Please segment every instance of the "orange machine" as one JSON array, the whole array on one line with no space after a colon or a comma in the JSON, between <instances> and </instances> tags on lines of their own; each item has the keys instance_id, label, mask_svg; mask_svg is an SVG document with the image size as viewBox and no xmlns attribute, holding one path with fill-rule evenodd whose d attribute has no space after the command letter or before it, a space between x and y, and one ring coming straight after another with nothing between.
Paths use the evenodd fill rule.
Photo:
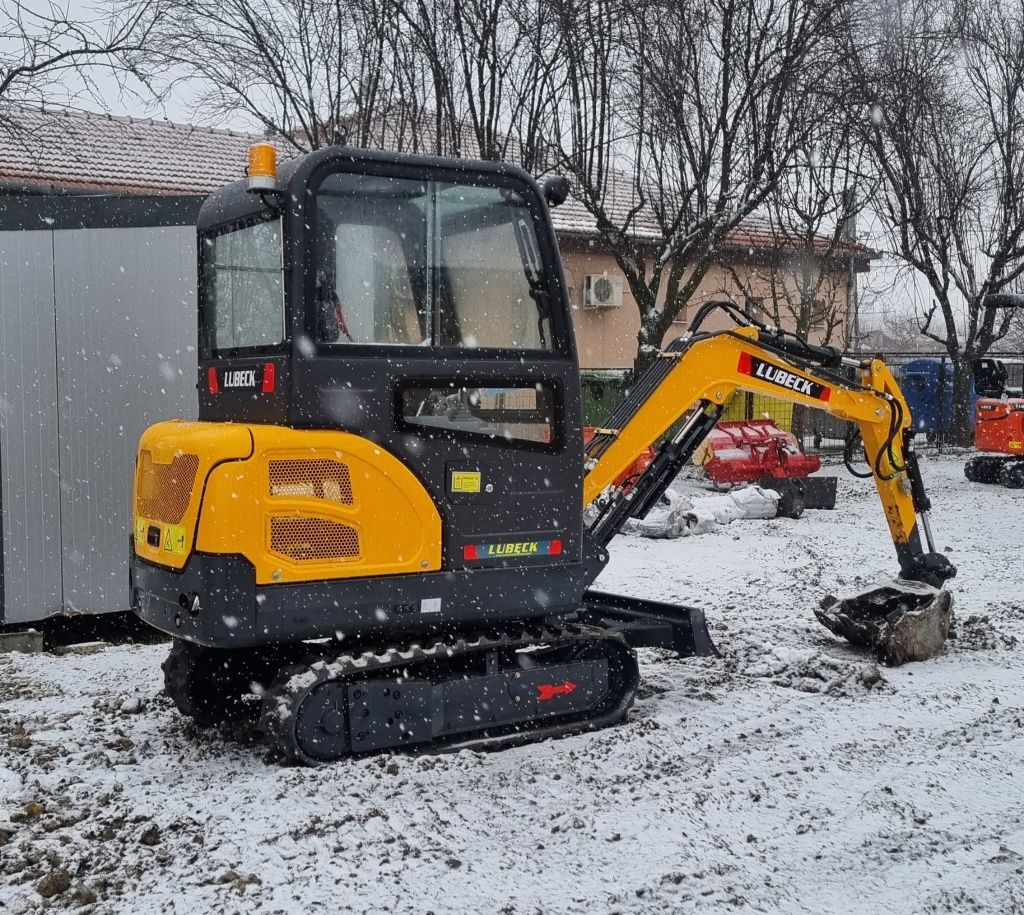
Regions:
<instances>
[{"instance_id":1,"label":"orange machine","mask_svg":"<svg viewBox=\"0 0 1024 915\"><path fill-rule=\"evenodd\" d=\"M965 476L971 482L1000 483L1008 488L1024 488L1024 390L1009 388L1007 363L999 359L984 358L974 361L973 368L976 390L980 396L976 404L975 443L977 450L983 453L968 460L965 466ZM1024 295L1006 294L989 294L983 302L985 309L1024 309Z\"/></svg>"},{"instance_id":2,"label":"orange machine","mask_svg":"<svg viewBox=\"0 0 1024 915\"><path fill-rule=\"evenodd\" d=\"M978 401L976 409L975 444L978 450L986 453L970 459L965 466L965 474L968 480L986 483L1001 483L1008 488L1024 488L1024 398L1005 399L983 398Z\"/></svg>"}]
</instances>

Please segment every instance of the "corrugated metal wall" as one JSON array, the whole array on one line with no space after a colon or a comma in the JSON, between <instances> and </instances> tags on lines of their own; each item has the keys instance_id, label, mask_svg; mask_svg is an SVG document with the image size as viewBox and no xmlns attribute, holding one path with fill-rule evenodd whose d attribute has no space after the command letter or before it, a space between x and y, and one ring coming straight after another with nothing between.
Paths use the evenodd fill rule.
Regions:
<instances>
[{"instance_id":1,"label":"corrugated metal wall","mask_svg":"<svg viewBox=\"0 0 1024 915\"><path fill-rule=\"evenodd\" d=\"M61 610L60 482L58 460L57 401L52 233L48 231L0 232L0 456L4 586L5 622L37 619Z\"/></svg>"},{"instance_id":2,"label":"corrugated metal wall","mask_svg":"<svg viewBox=\"0 0 1024 915\"><path fill-rule=\"evenodd\" d=\"M0 257L5 258L0 284L0 351L4 365L0 383L0 405L7 405L0 426L0 469L3 479L4 623L35 619L57 611L104 612L127 608L127 542L130 526L130 492L136 443L143 428L160 418L196 416L195 317L196 260L194 228L186 226L17 232L0 232ZM22 266L8 269L7 260Z\"/></svg>"},{"instance_id":3,"label":"corrugated metal wall","mask_svg":"<svg viewBox=\"0 0 1024 915\"><path fill-rule=\"evenodd\" d=\"M196 417L196 270L195 229L190 227L67 230L54 233L55 291L56 305L64 603L69 610L96 612L125 608L127 600L127 542L131 525L131 484L137 440L145 427L162 419Z\"/></svg>"}]
</instances>

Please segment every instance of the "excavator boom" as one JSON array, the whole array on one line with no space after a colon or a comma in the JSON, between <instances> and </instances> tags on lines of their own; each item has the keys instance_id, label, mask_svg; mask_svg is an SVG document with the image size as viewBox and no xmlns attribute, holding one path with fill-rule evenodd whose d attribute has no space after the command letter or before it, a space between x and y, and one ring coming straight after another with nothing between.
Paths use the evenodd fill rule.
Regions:
<instances>
[{"instance_id":1,"label":"excavator boom","mask_svg":"<svg viewBox=\"0 0 1024 915\"><path fill-rule=\"evenodd\" d=\"M734 395L739 391L770 396L826 413L857 425L872 476L898 556L902 578L939 586L956 572L946 557L935 551L928 518L929 507L910 437L910 413L895 378L881 359L853 359L832 348L809 345L784 333L749 323L731 330L701 334L693 331L666 348L587 447L583 494L584 506L601 505L589 532L594 541L603 548L629 517L642 517L654 505L715 424ZM682 425L664 439L652 464L626 488L613 483L642 451L663 438L682 420ZM837 373L841 368L853 369L855 378ZM695 320L697 326L710 309Z\"/></svg>"}]
</instances>

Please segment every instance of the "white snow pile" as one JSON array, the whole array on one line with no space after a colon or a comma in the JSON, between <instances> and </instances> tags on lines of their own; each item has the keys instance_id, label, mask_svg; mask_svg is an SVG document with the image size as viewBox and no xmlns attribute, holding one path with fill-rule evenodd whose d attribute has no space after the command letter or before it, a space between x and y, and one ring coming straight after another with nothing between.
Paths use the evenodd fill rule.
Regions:
<instances>
[{"instance_id":1,"label":"white snow pile","mask_svg":"<svg viewBox=\"0 0 1024 915\"><path fill-rule=\"evenodd\" d=\"M623 529L623 533L656 539L670 539L709 533L736 520L775 518L780 497L778 492L751 485L719 495L698 495L669 490L663 499L663 503L652 509L645 519L629 519Z\"/></svg>"},{"instance_id":2,"label":"white snow pile","mask_svg":"<svg viewBox=\"0 0 1024 915\"><path fill-rule=\"evenodd\" d=\"M196 729L162 697L160 665L167 646L111 646L87 653L0 656L0 912L169 913L544 913L1003 913L1024 911L1024 606L1020 583L1020 550L1024 540L1024 491L966 483L960 459L926 454L922 468L933 499L935 535L960 570L953 583L960 620L945 655L887 670L820 627L811 610L825 593L851 593L896 570L892 545L871 483L840 475L840 511L807 513L798 524L776 518L721 527L718 535L677 540L617 539L599 589L704 607L722 657L680 660L665 652L641 651L642 684L636 703L621 726L490 754L383 755L312 770L270 765L251 736Z\"/></svg>"}]
</instances>

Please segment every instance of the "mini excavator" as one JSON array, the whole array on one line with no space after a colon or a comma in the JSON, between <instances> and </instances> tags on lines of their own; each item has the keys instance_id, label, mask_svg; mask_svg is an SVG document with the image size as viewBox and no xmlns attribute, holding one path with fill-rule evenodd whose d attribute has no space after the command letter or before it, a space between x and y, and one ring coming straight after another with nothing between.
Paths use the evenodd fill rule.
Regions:
<instances>
[{"instance_id":1,"label":"mini excavator","mask_svg":"<svg viewBox=\"0 0 1024 915\"><path fill-rule=\"evenodd\" d=\"M134 612L174 640L164 667L166 693L201 726L247 718L257 723L274 757L308 766L391 748L494 748L613 724L630 708L639 682L636 646L661 644L693 656L715 652L701 611L590 590L608 560L608 544L628 519L650 511L739 391L774 396L846 419L857 426L895 547L901 579L911 585L903 606L924 600L956 572L934 544L905 401L888 368L756 323L723 302L703 306L686 335L667 346L584 448L580 380L568 294L548 208L563 203L570 187L558 177L541 184L509 165L326 147L278 166L272 145L255 144L246 177L210 195L199 215L199 422L163 421L143 433L137 454L130 582ZM702 329L717 308L732 316L734 327L715 331ZM640 473L622 474L653 444L656 456Z\"/></svg>"},{"instance_id":2,"label":"mini excavator","mask_svg":"<svg viewBox=\"0 0 1024 915\"><path fill-rule=\"evenodd\" d=\"M967 461L964 468L966 478L972 482L999 484L1011 489L1024 489L1024 391L1012 391L1007 386L1008 374L1006 364L1000 359L984 358L974 361L973 371L978 398L975 409L975 446L980 453ZM1009 294L989 294L982 302L984 309L1024 309L1024 296Z\"/></svg>"}]
</instances>

